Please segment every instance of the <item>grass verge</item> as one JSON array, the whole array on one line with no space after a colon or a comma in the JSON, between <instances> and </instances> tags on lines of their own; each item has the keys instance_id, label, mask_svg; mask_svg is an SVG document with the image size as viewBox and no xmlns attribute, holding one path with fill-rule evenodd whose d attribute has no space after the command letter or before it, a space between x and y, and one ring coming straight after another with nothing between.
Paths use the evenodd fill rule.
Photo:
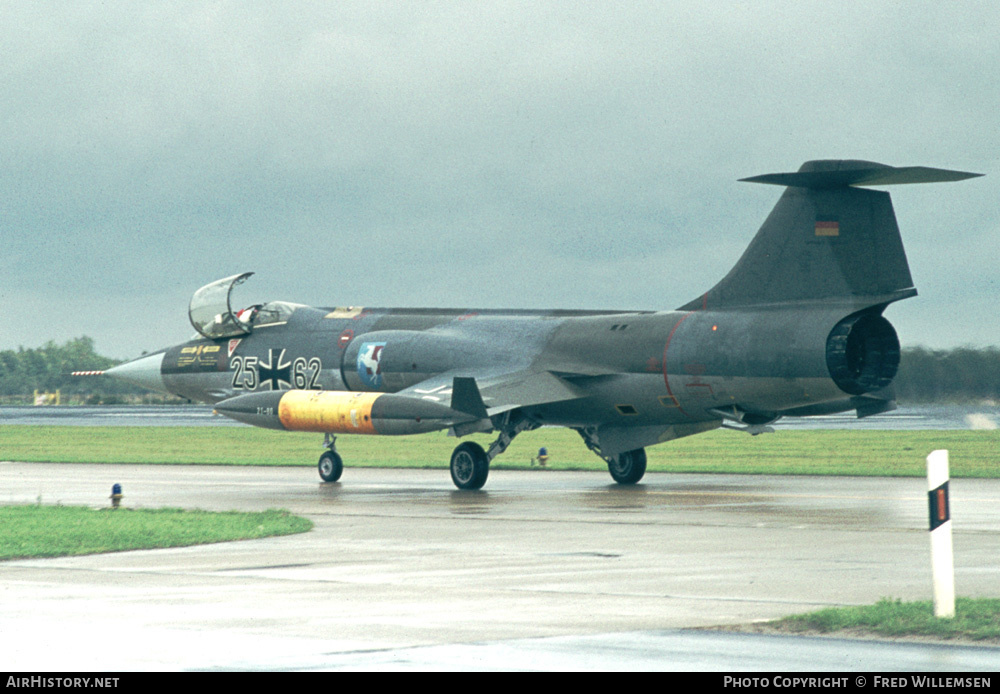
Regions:
<instances>
[{"instance_id":1,"label":"grass verge","mask_svg":"<svg viewBox=\"0 0 1000 694\"><path fill-rule=\"evenodd\" d=\"M914 431L825 430L819 431L782 431L753 438L738 432L719 430L647 448L649 471L671 472L885 476L925 476L927 455L934 449L949 449L952 477L1000 477L996 451L1000 450L1000 431L933 430ZM320 435L282 432L246 427L75 427L22 425L0 427L0 460L31 462L123 463L315 466L322 449ZM348 467L446 468L457 441L441 432L417 436L391 437L341 436L337 446ZM526 469L542 445L549 450L549 468L568 470L605 470L605 463L588 451L577 433L567 429L545 428L520 435L505 453L493 462L492 469ZM493 437L477 434L469 438L487 447Z\"/></svg>"},{"instance_id":2,"label":"grass verge","mask_svg":"<svg viewBox=\"0 0 1000 694\"><path fill-rule=\"evenodd\" d=\"M312 528L312 522L284 511L272 510L257 513L189 511L179 509L133 510L124 508L95 510L85 506L0 506L0 560L89 554L131 550L195 545L306 532Z\"/></svg>"},{"instance_id":3,"label":"grass verge","mask_svg":"<svg viewBox=\"0 0 1000 694\"><path fill-rule=\"evenodd\" d=\"M763 625L762 630L786 633L809 633L832 634L840 632L853 636L862 635L892 637L921 637L939 640L965 640L1000 645L1000 599L984 598L978 599L956 598L956 617L945 619L934 617L932 602L906 602L885 598L873 605L842 608L831 608L801 615L792 616Z\"/></svg>"}]
</instances>

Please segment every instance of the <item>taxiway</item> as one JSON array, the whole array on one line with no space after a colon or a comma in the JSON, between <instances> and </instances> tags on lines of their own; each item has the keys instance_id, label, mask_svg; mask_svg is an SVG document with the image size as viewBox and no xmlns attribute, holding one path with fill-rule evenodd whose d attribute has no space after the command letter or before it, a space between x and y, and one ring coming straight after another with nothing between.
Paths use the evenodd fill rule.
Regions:
<instances>
[{"instance_id":1,"label":"taxiway","mask_svg":"<svg viewBox=\"0 0 1000 694\"><path fill-rule=\"evenodd\" d=\"M0 633L0 661L6 670L289 669L631 669L683 670L994 669L1000 665L1000 648L878 643L689 631L682 629L754 622L833 605L870 604L883 597L926 601L931 595L926 491L921 479L649 474L636 488L619 487L602 473L492 471L485 492L454 491L446 471L347 469L340 484L323 484L306 468L25 464L0 462L0 502L105 505L113 483L123 484L126 508L182 507L215 510L284 508L313 520L316 528L303 535L204 546L41 560L17 560L0 563L4 627ZM1000 560L1000 480L953 480L952 489L958 595L996 597Z\"/></svg>"}]
</instances>

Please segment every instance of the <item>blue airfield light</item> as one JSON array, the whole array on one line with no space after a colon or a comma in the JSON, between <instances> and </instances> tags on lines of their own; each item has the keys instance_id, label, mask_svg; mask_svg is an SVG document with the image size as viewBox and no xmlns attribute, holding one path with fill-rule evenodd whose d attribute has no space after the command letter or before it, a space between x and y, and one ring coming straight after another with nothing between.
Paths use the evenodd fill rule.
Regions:
<instances>
[{"instance_id":1,"label":"blue airfield light","mask_svg":"<svg viewBox=\"0 0 1000 694\"><path fill-rule=\"evenodd\" d=\"M110 497L112 504L115 509L119 508L121 501L123 497L122 488L121 484L115 483L112 488L112 493Z\"/></svg>"}]
</instances>

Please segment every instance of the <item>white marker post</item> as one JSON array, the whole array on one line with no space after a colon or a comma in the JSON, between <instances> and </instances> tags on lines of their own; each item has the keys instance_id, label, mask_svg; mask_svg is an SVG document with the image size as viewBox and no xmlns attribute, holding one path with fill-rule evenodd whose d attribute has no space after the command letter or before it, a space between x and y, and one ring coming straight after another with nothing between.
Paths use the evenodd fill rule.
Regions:
<instances>
[{"instance_id":1,"label":"white marker post","mask_svg":"<svg viewBox=\"0 0 1000 694\"><path fill-rule=\"evenodd\" d=\"M949 459L947 450L936 450L927 457L927 468L931 550L934 603L934 616L941 618L950 618L955 616L954 562L949 500Z\"/></svg>"}]
</instances>

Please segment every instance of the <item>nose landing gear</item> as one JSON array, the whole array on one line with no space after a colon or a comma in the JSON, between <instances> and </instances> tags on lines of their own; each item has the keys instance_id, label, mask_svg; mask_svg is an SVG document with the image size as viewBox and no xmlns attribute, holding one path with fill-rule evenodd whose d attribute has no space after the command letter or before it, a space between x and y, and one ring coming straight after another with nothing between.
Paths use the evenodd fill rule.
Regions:
<instances>
[{"instance_id":1,"label":"nose landing gear","mask_svg":"<svg viewBox=\"0 0 1000 694\"><path fill-rule=\"evenodd\" d=\"M339 480L343 472L343 462L341 457L336 451L335 445L336 437L327 433L324 443L329 450L323 453L320 458L318 464L318 471L320 476L324 482L335 482Z\"/></svg>"}]
</instances>

